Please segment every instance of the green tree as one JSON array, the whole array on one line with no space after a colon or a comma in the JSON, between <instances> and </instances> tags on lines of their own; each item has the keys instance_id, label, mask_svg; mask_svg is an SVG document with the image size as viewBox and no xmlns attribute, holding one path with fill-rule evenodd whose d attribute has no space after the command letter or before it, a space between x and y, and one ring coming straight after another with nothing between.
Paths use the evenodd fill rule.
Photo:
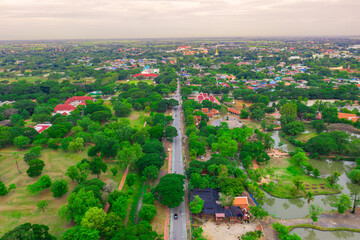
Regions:
<instances>
[{"instance_id":1,"label":"green tree","mask_svg":"<svg viewBox=\"0 0 360 240\"><path fill-rule=\"evenodd\" d=\"M97 157L95 157L90 161L89 166L90 171L92 174L96 174L98 179L100 176L101 172L105 173L107 169L107 165L101 158Z\"/></svg>"},{"instance_id":2,"label":"green tree","mask_svg":"<svg viewBox=\"0 0 360 240\"><path fill-rule=\"evenodd\" d=\"M184 194L185 194L184 187L184 181L185 177L183 175L175 174L167 174L160 179L159 183L153 190L154 195L156 199L160 201L162 204L167 206L171 208L178 207L183 200Z\"/></svg>"},{"instance_id":3,"label":"green tree","mask_svg":"<svg viewBox=\"0 0 360 240\"><path fill-rule=\"evenodd\" d=\"M20 149L24 148L25 146L29 144L31 140L29 140L31 139L27 137L20 135L22 136L18 136L14 138L14 145Z\"/></svg>"},{"instance_id":4,"label":"green tree","mask_svg":"<svg viewBox=\"0 0 360 240\"><path fill-rule=\"evenodd\" d=\"M313 170L313 175L316 179L317 178L321 175L319 170L316 168Z\"/></svg>"},{"instance_id":5,"label":"green tree","mask_svg":"<svg viewBox=\"0 0 360 240\"><path fill-rule=\"evenodd\" d=\"M120 101L118 101L114 103L114 107L115 115L118 117L126 117L130 115L131 111L131 105L126 104Z\"/></svg>"},{"instance_id":6,"label":"green tree","mask_svg":"<svg viewBox=\"0 0 360 240\"><path fill-rule=\"evenodd\" d=\"M343 214L344 213L348 210L352 208L352 201L349 196L350 195L345 194L341 194L340 197L337 198L336 202L335 202L330 206L337 208L338 212Z\"/></svg>"},{"instance_id":7,"label":"green tree","mask_svg":"<svg viewBox=\"0 0 360 240\"><path fill-rule=\"evenodd\" d=\"M34 178L40 176L45 165L45 164L42 160L36 159L35 160L31 160L29 163L29 167L27 171L27 175L30 177Z\"/></svg>"},{"instance_id":8,"label":"green tree","mask_svg":"<svg viewBox=\"0 0 360 240\"><path fill-rule=\"evenodd\" d=\"M76 192L71 193L68 199L68 203L67 205L63 205L59 211L60 216L64 218L69 221L73 220L77 223L80 223L83 217L88 210L92 207L97 207L101 208L102 206L99 199L95 197L94 192L91 190L87 191L83 188Z\"/></svg>"},{"instance_id":9,"label":"green tree","mask_svg":"<svg viewBox=\"0 0 360 240\"><path fill-rule=\"evenodd\" d=\"M100 231L102 228L105 221L106 215L106 214L102 208L94 207L88 209L81 221L81 226L87 228L94 230L95 229Z\"/></svg>"},{"instance_id":10,"label":"green tree","mask_svg":"<svg viewBox=\"0 0 360 240\"><path fill-rule=\"evenodd\" d=\"M144 156L144 154L140 145L136 143L135 142L132 146L124 147L123 148L118 154L117 157L118 158L121 165L124 166L130 165L132 167L138 159Z\"/></svg>"},{"instance_id":11,"label":"green tree","mask_svg":"<svg viewBox=\"0 0 360 240\"><path fill-rule=\"evenodd\" d=\"M70 151L77 152L81 152L84 148L84 139L79 137L80 138L76 138L75 141L69 143L68 148Z\"/></svg>"},{"instance_id":12,"label":"green tree","mask_svg":"<svg viewBox=\"0 0 360 240\"><path fill-rule=\"evenodd\" d=\"M14 229L7 232L1 237L1 240L21 240L56 240L56 237L55 237L48 233L49 229L50 228L45 225L32 224L30 223L25 223L14 228Z\"/></svg>"},{"instance_id":13,"label":"green tree","mask_svg":"<svg viewBox=\"0 0 360 240\"><path fill-rule=\"evenodd\" d=\"M339 178L342 175L339 172L335 171L331 174L331 175L326 178L327 182L332 186L338 182Z\"/></svg>"},{"instance_id":14,"label":"green tree","mask_svg":"<svg viewBox=\"0 0 360 240\"><path fill-rule=\"evenodd\" d=\"M254 109L251 113L250 118L253 120L259 121L263 120L265 116L265 112L263 110L259 109Z\"/></svg>"},{"instance_id":15,"label":"green tree","mask_svg":"<svg viewBox=\"0 0 360 240\"><path fill-rule=\"evenodd\" d=\"M146 167L145 168L142 172L142 175L146 177L149 180L153 181L157 178L159 174L159 170L156 166L152 165Z\"/></svg>"},{"instance_id":16,"label":"green tree","mask_svg":"<svg viewBox=\"0 0 360 240\"><path fill-rule=\"evenodd\" d=\"M149 222L154 218L157 213L156 207L154 205L150 204L143 204L139 212L139 215L141 219Z\"/></svg>"},{"instance_id":17,"label":"green tree","mask_svg":"<svg viewBox=\"0 0 360 240\"><path fill-rule=\"evenodd\" d=\"M167 140L172 141L172 140L174 137L178 136L178 133L176 128L172 126L167 126L165 129L165 138L166 136Z\"/></svg>"},{"instance_id":18,"label":"green tree","mask_svg":"<svg viewBox=\"0 0 360 240\"><path fill-rule=\"evenodd\" d=\"M43 201L39 201L37 204L37 208L38 206L39 211L41 211L45 212L45 208L48 206L48 202L45 200L41 200Z\"/></svg>"},{"instance_id":19,"label":"green tree","mask_svg":"<svg viewBox=\"0 0 360 240\"><path fill-rule=\"evenodd\" d=\"M126 178L126 183L129 187L133 186L136 180L136 175L134 174L128 174Z\"/></svg>"},{"instance_id":20,"label":"green tree","mask_svg":"<svg viewBox=\"0 0 360 240\"><path fill-rule=\"evenodd\" d=\"M51 178L47 175L43 175L45 176L41 176L34 184L30 185L27 186L28 191L33 194L38 194L39 192L44 190L50 187L52 183Z\"/></svg>"},{"instance_id":21,"label":"green tree","mask_svg":"<svg viewBox=\"0 0 360 240\"><path fill-rule=\"evenodd\" d=\"M294 136L301 133L305 131L305 127L303 123L299 121L295 121L288 124L282 126L282 129L286 134Z\"/></svg>"},{"instance_id":22,"label":"green tree","mask_svg":"<svg viewBox=\"0 0 360 240\"><path fill-rule=\"evenodd\" d=\"M318 206L311 204L309 208L310 219L311 218L313 222L314 223L318 221L318 215L321 213L322 209Z\"/></svg>"},{"instance_id":23,"label":"green tree","mask_svg":"<svg viewBox=\"0 0 360 240\"><path fill-rule=\"evenodd\" d=\"M316 130L316 131L319 135L320 133L326 130L326 128L325 124L323 120L315 120L311 122L312 127Z\"/></svg>"},{"instance_id":24,"label":"green tree","mask_svg":"<svg viewBox=\"0 0 360 240\"><path fill-rule=\"evenodd\" d=\"M68 186L66 181L62 179L58 179L60 180L55 180L52 184L50 191L52 192L54 197L61 197L68 192Z\"/></svg>"},{"instance_id":25,"label":"green tree","mask_svg":"<svg viewBox=\"0 0 360 240\"><path fill-rule=\"evenodd\" d=\"M204 200L203 200L198 196L200 195L196 195L194 198L194 200L190 202L189 207L192 213L197 214L201 212L204 204Z\"/></svg>"},{"instance_id":26,"label":"green tree","mask_svg":"<svg viewBox=\"0 0 360 240\"><path fill-rule=\"evenodd\" d=\"M84 227L81 226L81 225L77 225L74 227L69 229L63 234L61 239L64 240L85 240L83 239L90 240L99 240L100 238L99 231L94 229L94 230Z\"/></svg>"},{"instance_id":27,"label":"green tree","mask_svg":"<svg viewBox=\"0 0 360 240\"><path fill-rule=\"evenodd\" d=\"M253 215L255 219L259 219L261 220L270 215L269 214L269 213L263 209L259 206L250 206L250 214Z\"/></svg>"},{"instance_id":28,"label":"green tree","mask_svg":"<svg viewBox=\"0 0 360 240\"><path fill-rule=\"evenodd\" d=\"M322 117L324 121L325 122L330 123L334 123L338 122L338 112L336 107L332 107L334 108L326 108L322 110Z\"/></svg>"},{"instance_id":29,"label":"green tree","mask_svg":"<svg viewBox=\"0 0 360 240\"><path fill-rule=\"evenodd\" d=\"M116 177L116 176L118 172L118 168L116 167L114 167L110 169L114 177Z\"/></svg>"},{"instance_id":30,"label":"green tree","mask_svg":"<svg viewBox=\"0 0 360 240\"><path fill-rule=\"evenodd\" d=\"M297 106L296 104L292 102L289 102L285 104L280 108L280 114L285 116L288 115L295 117L297 116Z\"/></svg>"}]
</instances>

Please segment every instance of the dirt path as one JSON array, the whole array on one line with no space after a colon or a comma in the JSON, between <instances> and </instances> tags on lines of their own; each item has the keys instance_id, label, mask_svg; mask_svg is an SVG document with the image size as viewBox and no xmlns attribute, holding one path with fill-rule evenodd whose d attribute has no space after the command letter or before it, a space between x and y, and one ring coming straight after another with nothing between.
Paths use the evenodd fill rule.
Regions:
<instances>
[{"instance_id":1,"label":"dirt path","mask_svg":"<svg viewBox=\"0 0 360 240\"><path fill-rule=\"evenodd\" d=\"M129 165L127 165L127 167L125 171L121 181L119 185L118 190L121 191L125 182L129 169ZM107 202L104 209L105 213L107 213L109 209L110 206L108 202Z\"/></svg>"}]
</instances>

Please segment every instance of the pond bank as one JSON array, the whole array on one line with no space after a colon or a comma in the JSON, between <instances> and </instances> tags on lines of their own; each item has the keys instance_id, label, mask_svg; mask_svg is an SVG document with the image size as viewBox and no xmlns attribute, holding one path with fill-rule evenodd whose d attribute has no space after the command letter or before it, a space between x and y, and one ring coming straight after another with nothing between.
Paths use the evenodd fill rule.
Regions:
<instances>
[{"instance_id":1,"label":"pond bank","mask_svg":"<svg viewBox=\"0 0 360 240\"><path fill-rule=\"evenodd\" d=\"M346 213L348 214L331 213L323 214L319 215L319 221L313 225L323 228L341 228L341 231L351 230L352 229L356 229L360 231L360 216L357 212L357 214ZM312 225L312 221L310 218L290 219L277 219L270 217L267 221L263 220L261 224L264 230L265 238L270 240L277 239L277 233L273 229L271 225L276 222L290 227L303 224L308 224Z\"/></svg>"}]
</instances>

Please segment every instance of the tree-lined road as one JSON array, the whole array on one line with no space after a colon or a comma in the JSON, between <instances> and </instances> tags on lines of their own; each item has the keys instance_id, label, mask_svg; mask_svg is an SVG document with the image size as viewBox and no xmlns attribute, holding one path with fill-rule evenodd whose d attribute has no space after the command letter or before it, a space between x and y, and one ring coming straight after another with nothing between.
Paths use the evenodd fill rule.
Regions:
<instances>
[{"instance_id":1,"label":"tree-lined road","mask_svg":"<svg viewBox=\"0 0 360 240\"><path fill-rule=\"evenodd\" d=\"M180 85L178 79L178 87L174 98L179 101L179 106L174 108L174 121L173 125L178 131L178 136L173 139L172 164L172 173L184 174L184 168L182 154L182 144L181 121L180 116L182 107L180 91ZM173 208L171 209L170 240L187 240L186 215L185 201L183 201L179 207ZM174 214L178 214L178 219L174 219Z\"/></svg>"}]
</instances>

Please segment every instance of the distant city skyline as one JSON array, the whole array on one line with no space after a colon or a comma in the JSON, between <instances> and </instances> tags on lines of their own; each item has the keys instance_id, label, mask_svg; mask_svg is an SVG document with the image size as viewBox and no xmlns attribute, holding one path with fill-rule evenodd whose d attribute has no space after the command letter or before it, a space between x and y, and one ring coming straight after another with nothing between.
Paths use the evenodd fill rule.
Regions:
<instances>
[{"instance_id":1,"label":"distant city skyline","mask_svg":"<svg viewBox=\"0 0 360 240\"><path fill-rule=\"evenodd\" d=\"M360 18L357 13L360 8L360 0L207 0L86 0L0 0L0 40L30 40L53 39L74 39L161 38L209 37L276 36L360 36Z\"/></svg>"}]
</instances>

